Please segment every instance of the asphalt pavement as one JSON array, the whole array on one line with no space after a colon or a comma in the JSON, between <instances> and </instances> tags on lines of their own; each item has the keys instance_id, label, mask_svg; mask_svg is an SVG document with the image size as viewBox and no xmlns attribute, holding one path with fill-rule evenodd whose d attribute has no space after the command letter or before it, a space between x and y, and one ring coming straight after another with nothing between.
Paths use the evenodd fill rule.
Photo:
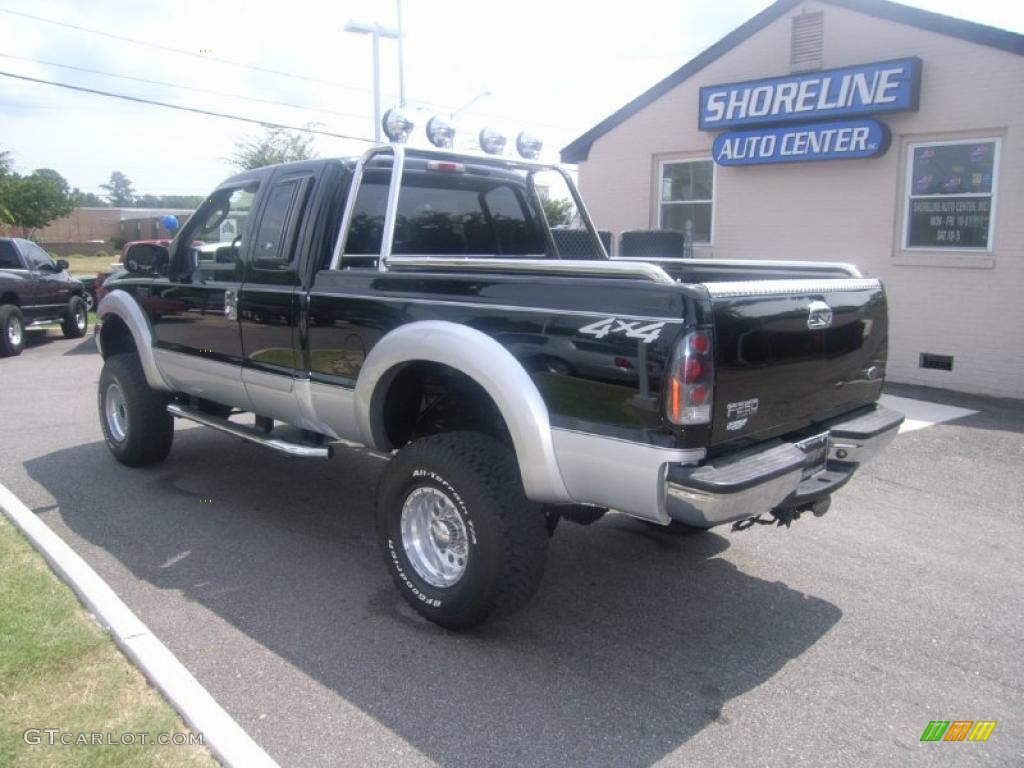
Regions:
<instances>
[{"instance_id":1,"label":"asphalt pavement","mask_svg":"<svg viewBox=\"0 0 1024 768\"><path fill-rule=\"evenodd\" d=\"M392 585L377 548L372 519L373 492L383 461L370 453L342 448L329 463L289 459L203 428L179 426L170 458L158 467L132 471L114 462L102 441L94 400L101 362L92 339L66 341L53 334L33 340L19 358L0 359L0 480L82 555L240 724L283 766L569 766L726 765L735 766L1024 765L1024 403L892 385L897 396L934 400L978 411L968 417L900 435L887 453L838 493L826 517L798 520L792 527L671 537L615 514L588 528L563 522L552 541L542 589L524 611L468 634L453 634L427 623L406 607ZM920 743L930 720L997 720L988 743Z\"/></svg>"}]
</instances>

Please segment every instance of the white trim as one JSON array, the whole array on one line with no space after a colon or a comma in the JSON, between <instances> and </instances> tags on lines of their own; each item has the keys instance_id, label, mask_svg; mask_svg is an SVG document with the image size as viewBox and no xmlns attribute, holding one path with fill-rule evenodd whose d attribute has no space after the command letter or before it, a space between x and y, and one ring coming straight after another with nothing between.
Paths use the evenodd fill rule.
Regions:
<instances>
[{"instance_id":1,"label":"white trim","mask_svg":"<svg viewBox=\"0 0 1024 768\"><path fill-rule=\"evenodd\" d=\"M717 165L710 154L691 157L681 157L677 156L663 157L657 157L657 172L655 182L655 221L657 229L662 229L662 205L683 204L710 204L711 209L709 241L692 241L691 246L710 247L714 245L715 226L716 194L718 185L717 176ZM699 162L710 162L712 167L712 195L710 199L667 201L662 201L662 188L664 177L664 168L666 164L675 164L696 163Z\"/></svg>"},{"instance_id":2,"label":"white trim","mask_svg":"<svg viewBox=\"0 0 1024 768\"><path fill-rule=\"evenodd\" d=\"M900 242L902 251L909 254L922 252L992 254L996 221L996 214L998 190L999 164L1001 157L1001 136L986 135L973 138L946 140L923 140L906 143L905 183L904 188L902 232ZM948 199L952 197L990 197L989 226L986 248L923 246L910 246L909 241L909 234L911 219L911 199ZM916 148L985 143L994 142L992 181L990 193L972 193L912 195L912 190L914 171L914 152Z\"/></svg>"},{"instance_id":3,"label":"white trim","mask_svg":"<svg viewBox=\"0 0 1024 768\"><path fill-rule=\"evenodd\" d=\"M274 768L278 765L211 696L184 666L83 559L8 489L0 483L0 509L44 557L52 568L75 592L84 604L108 630L119 647L140 669L151 683L156 686L194 731L203 734L204 744L224 765L245 768L250 766Z\"/></svg>"}]
</instances>

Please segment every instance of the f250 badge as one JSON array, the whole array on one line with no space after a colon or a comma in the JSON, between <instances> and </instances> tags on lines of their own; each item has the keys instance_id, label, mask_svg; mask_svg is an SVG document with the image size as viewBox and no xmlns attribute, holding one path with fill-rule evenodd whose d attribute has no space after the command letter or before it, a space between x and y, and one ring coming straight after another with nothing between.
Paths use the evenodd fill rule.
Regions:
<instances>
[{"instance_id":1,"label":"f250 badge","mask_svg":"<svg viewBox=\"0 0 1024 768\"><path fill-rule=\"evenodd\" d=\"M600 339L612 334L622 334L629 338L641 339L646 343L650 343L658 339L665 322L627 321L613 317L609 317L587 325L579 329L579 333L590 335Z\"/></svg>"},{"instance_id":2,"label":"f250 badge","mask_svg":"<svg viewBox=\"0 0 1024 768\"><path fill-rule=\"evenodd\" d=\"M735 431L743 428L747 423L750 417L757 413L759 406L759 398L753 398L747 400L728 403L726 407L728 423L725 428L729 431Z\"/></svg>"}]
</instances>

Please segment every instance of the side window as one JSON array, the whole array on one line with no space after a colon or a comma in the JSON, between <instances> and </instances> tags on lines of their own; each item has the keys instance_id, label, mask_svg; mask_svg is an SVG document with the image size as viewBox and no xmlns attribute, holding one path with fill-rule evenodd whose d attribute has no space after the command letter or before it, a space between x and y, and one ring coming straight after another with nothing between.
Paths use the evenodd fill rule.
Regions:
<instances>
[{"instance_id":1,"label":"side window","mask_svg":"<svg viewBox=\"0 0 1024 768\"><path fill-rule=\"evenodd\" d=\"M26 240L21 240L20 245L21 249L31 269L54 269L55 265L48 253L36 244Z\"/></svg>"},{"instance_id":2,"label":"side window","mask_svg":"<svg viewBox=\"0 0 1024 768\"><path fill-rule=\"evenodd\" d=\"M293 207L303 179L293 179L275 184L268 193L268 198L254 242L253 255L256 268L276 268L289 263L292 257L291 244L285 242L288 238L289 214Z\"/></svg>"},{"instance_id":3,"label":"side window","mask_svg":"<svg viewBox=\"0 0 1024 768\"><path fill-rule=\"evenodd\" d=\"M21 269L22 265L16 248L12 241L0 241L0 269Z\"/></svg>"},{"instance_id":4,"label":"side window","mask_svg":"<svg viewBox=\"0 0 1024 768\"><path fill-rule=\"evenodd\" d=\"M198 271L208 279L235 279L240 277L239 249L243 238L247 236L247 225L252 209L256 188L255 183L249 187L224 190L214 194L209 203L203 205L190 220L180 239L190 244L197 254Z\"/></svg>"}]
</instances>

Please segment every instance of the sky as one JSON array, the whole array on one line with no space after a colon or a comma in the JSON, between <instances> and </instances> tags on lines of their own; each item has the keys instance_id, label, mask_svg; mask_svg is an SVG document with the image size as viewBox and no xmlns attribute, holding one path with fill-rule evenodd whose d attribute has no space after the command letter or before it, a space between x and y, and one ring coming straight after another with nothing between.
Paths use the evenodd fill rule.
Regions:
<instances>
[{"instance_id":1,"label":"sky","mask_svg":"<svg viewBox=\"0 0 1024 768\"><path fill-rule=\"evenodd\" d=\"M133 0L48 1L0 0L0 71L288 125L312 125L324 131L369 139L373 137L371 38L343 31L347 20L396 25L396 0L287 0L176 0L172 3L140 3ZM420 137L430 115L456 113L457 148L466 147L482 126L492 126L511 136L524 129L544 139L543 159L556 162L560 148L769 5L768 0L631 0L627 3L544 0L491 3L480 0L402 0L407 101ZM63 174L71 186L98 193L113 170L123 171L133 182L138 194L205 194L233 171L226 160L240 136L259 134L258 125L166 109L0 77L0 149L11 151L18 173L48 166ZM906 4L1024 33L1024 4L1002 0L912 0ZM381 40L381 73L385 109L398 101L397 44ZM370 145L364 142L317 135L314 146L321 156L351 155ZM59 64L223 93L215 94L58 68ZM14 15L11 11L105 32L110 37ZM285 76L215 61L215 57L290 74Z\"/></svg>"}]
</instances>

